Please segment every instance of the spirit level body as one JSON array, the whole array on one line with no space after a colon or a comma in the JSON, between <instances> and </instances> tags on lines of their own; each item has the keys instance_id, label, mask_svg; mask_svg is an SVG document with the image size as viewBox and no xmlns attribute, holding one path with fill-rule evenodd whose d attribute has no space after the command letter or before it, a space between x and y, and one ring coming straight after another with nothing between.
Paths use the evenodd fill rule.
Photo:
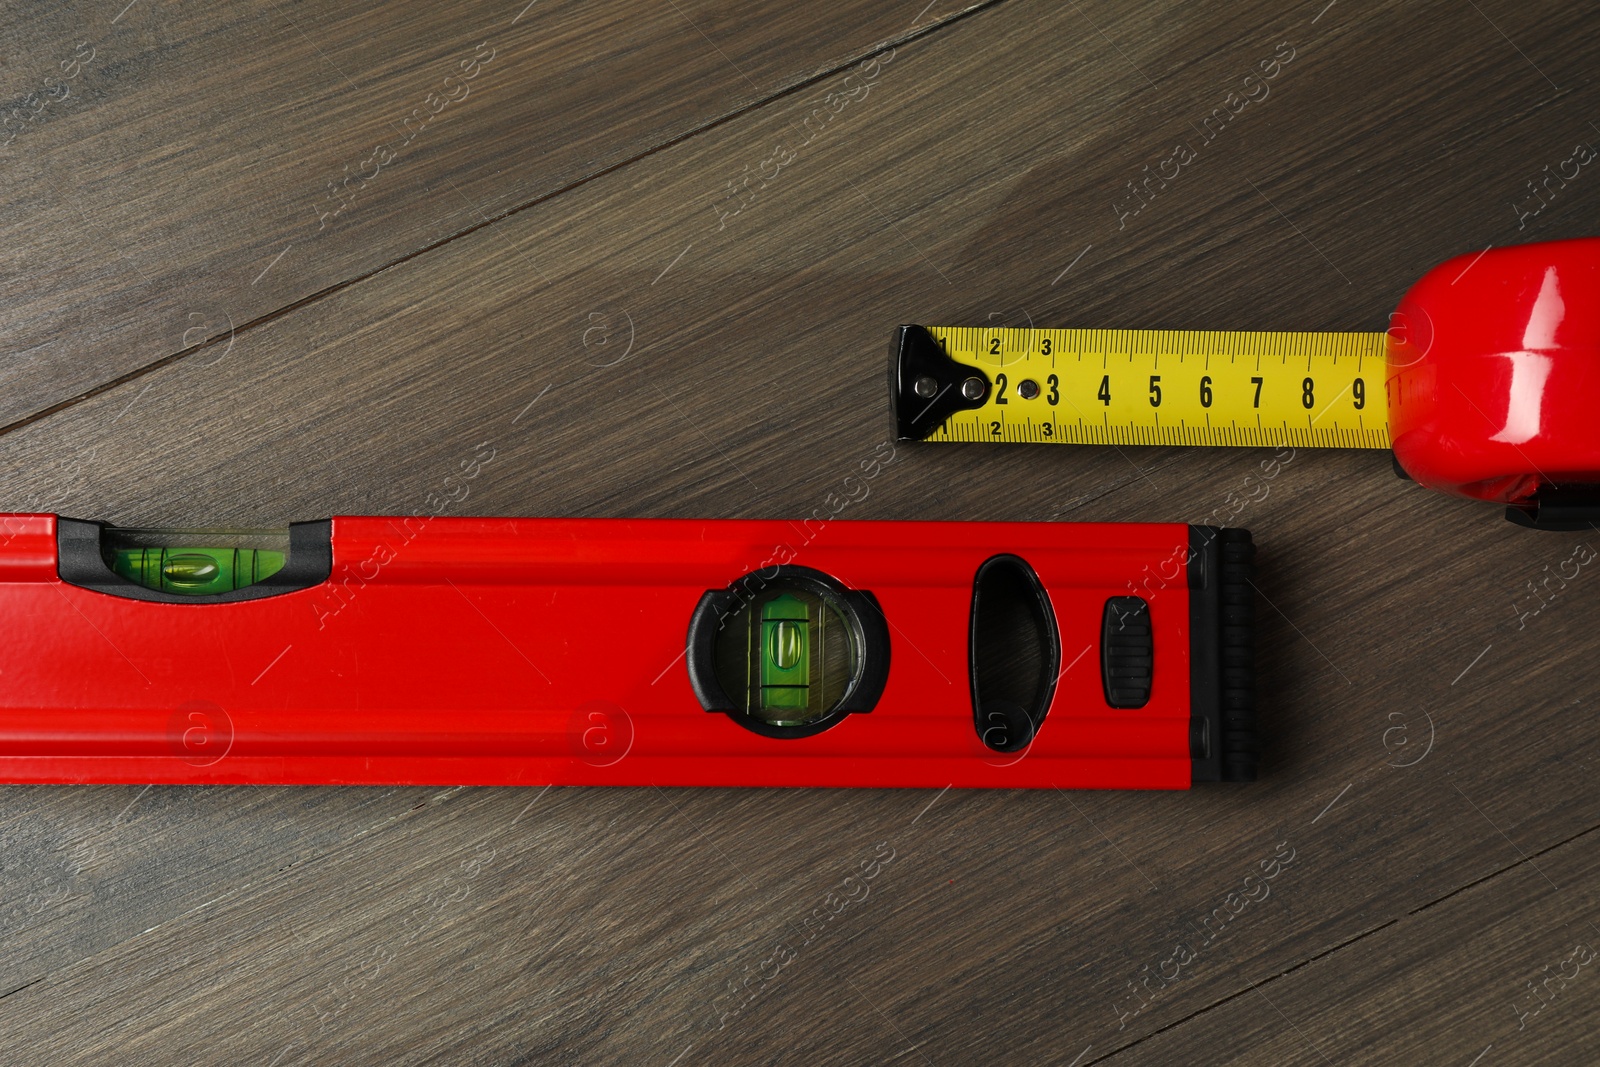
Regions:
<instances>
[{"instance_id":1,"label":"spirit level body","mask_svg":"<svg viewBox=\"0 0 1600 1067\"><path fill-rule=\"evenodd\" d=\"M1181 524L704 521L345 517L294 527L286 565L257 588L193 597L143 587L95 563L100 526L46 515L0 516L0 609L10 632L0 648L0 780L15 782L1103 787L1186 788L1194 777L1230 777L1222 763L1255 758L1216 709L1225 685L1248 688L1248 648L1225 664L1217 642L1249 620L1221 604L1219 545ZM765 736L702 700L691 673L698 654L688 630L703 602L802 564L876 605L887 637L875 701L808 736ZM1043 589L1058 629L1060 672L1032 742L1020 752L996 752L975 727L971 666L975 573L1001 553L1025 560ZM1154 663L1143 708L1109 707L1100 667L1107 600L1132 594L1147 600ZM770 615L781 670L801 661L799 623Z\"/></svg>"}]
</instances>

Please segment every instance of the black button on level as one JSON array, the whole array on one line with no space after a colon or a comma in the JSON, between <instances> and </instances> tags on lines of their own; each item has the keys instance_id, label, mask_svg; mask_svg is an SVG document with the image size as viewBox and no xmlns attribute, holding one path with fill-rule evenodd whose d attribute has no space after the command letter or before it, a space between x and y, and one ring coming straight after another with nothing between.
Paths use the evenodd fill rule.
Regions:
<instances>
[{"instance_id":1,"label":"black button on level","mask_svg":"<svg viewBox=\"0 0 1600 1067\"><path fill-rule=\"evenodd\" d=\"M1101 652L1103 686L1108 705L1113 708L1141 708L1148 702L1151 693L1153 664L1153 640L1148 603L1139 596L1109 598L1106 603L1103 618Z\"/></svg>"}]
</instances>

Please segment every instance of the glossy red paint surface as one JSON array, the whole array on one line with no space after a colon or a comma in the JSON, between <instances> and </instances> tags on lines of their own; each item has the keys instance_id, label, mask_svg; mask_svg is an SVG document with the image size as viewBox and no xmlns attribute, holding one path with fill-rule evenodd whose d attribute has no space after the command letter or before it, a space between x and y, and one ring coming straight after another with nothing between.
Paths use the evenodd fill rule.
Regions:
<instances>
[{"instance_id":1,"label":"glossy red paint surface","mask_svg":"<svg viewBox=\"0 0 1600 1067\"><path fill-rule=\"evenodd\" d=\"M1511 504L1528 502L1541 485L1600 484L1600 237L1501 248L1457 257L1433 269L1408 291L1392 320L1389 343L1388 402L1394 452L1401 465L1420 485L1468 497Z\"/></svg>"},{"instance_id":2,"label":"glossy red paint surface","mask_svg":"<svg viewBox=\"0 0 1600 1067\"><path fill-rule=\"evenodd\" d=\"M586 520L334 518L331 579L307 590L229 604L154 604L81 588L58 579L54 516L0 516L0 606L9 625L0 660L0 781L37 782L1102 787L1186 788L1190 783L1189 616L1184 525L830 522L817 529L782 521ZM765 738L696 703L683 662L687 621L702 594L776 562L797 562L876 595L890 624L892 654L887 686L876 708L808 739ZM1047 590L1060 630L1064 670L1043 728L1027 752L1004 756L981 746L974 727L967 658L973 577L981 562L1004 551L1030 563ZM1099 671L1100 626L1106 598L1135 590L1150 600L1155 641L1154 695L1142 710L1112 710L1105 702Z\"/></svg>"}]
</instances>

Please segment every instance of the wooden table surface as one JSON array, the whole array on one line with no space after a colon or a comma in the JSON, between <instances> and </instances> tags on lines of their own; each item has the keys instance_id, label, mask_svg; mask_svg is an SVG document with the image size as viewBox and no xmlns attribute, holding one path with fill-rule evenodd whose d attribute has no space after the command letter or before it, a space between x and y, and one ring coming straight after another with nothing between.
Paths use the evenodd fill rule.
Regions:
<instances>
[{"instance_id":1,"label":"wooden table surface","mask_svg":"<svg viewBox=\"0 0 1600 1067\"><path fill-rule=\"evenodd\" d=\"M150 525L274 524L331 514L413 513L481 442L496 454L452 514L789 518L809 513L891 433L883 384L886 341L898 323L1377 331L1410 282L1450 255L1594 232L1600 180L1586 169L1539 200L1529 187L1600 136L1600 20L1581 5L1486 0L1129 5L1100 0L735 5L707 0L349 5L271 0L253 5L12 2L0 22L0 308L0 506ZM1549 579L1592 537L1514 529L1496 511L1399 482L1385 453L1301 451L1237 518L1259 542L1263 780L1176 794L771 790L7 787L0 791L0 1060L7 1064L1115 1064L1596 1063L1600 852L1598 578ZM1216 521L1261 451L903 446L849 518ZM869 892L804 943L796 925L863 861L889 856ZM1267 62L1270 88L1207 141L1197 125ZM1203 147L1153 199L1132 202L1128 188L1184 143ZM1239 894L1265 863L1275 874L1264 898Z\"/></svg>"}]
</instances>

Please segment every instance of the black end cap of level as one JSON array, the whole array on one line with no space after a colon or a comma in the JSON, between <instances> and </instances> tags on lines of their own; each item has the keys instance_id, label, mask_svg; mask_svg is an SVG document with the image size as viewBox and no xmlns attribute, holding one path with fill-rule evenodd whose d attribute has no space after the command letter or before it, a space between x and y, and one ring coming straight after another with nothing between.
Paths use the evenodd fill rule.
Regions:
<instances>
[{"instance_id":1,"label":"black end cap of level","mask_svg":"<svg viewBox=\"0 0 1600 1067\"><path fill-rule=\"evenodd\" d=\"M1188 581L1190 592L1191 655L1191 737L1192 781L1248 782L1256 780L1260 747L1255 709L1253 543L1248 530L1195 525L1189 527Z\"/></svg>"},{"instance_id":2,"label":"black end cap of level","mask_svg":"<svg viewBox=\"0 0 1600 1067\"><path fill-rule=\"evenodd\" d=\"M891 348L890 381L891 410L895 418L897 440L923 440L939 429L953 413L983 407L992 385L984 371L961 364L950 358L925 326L903 325L897 329ZM964 396L962 386L969 378L982 382L982 391L975 399ZM918 393L916 385L925 380L933 384L924 387L927 397Z\"/></svg>"}]
</instances>

